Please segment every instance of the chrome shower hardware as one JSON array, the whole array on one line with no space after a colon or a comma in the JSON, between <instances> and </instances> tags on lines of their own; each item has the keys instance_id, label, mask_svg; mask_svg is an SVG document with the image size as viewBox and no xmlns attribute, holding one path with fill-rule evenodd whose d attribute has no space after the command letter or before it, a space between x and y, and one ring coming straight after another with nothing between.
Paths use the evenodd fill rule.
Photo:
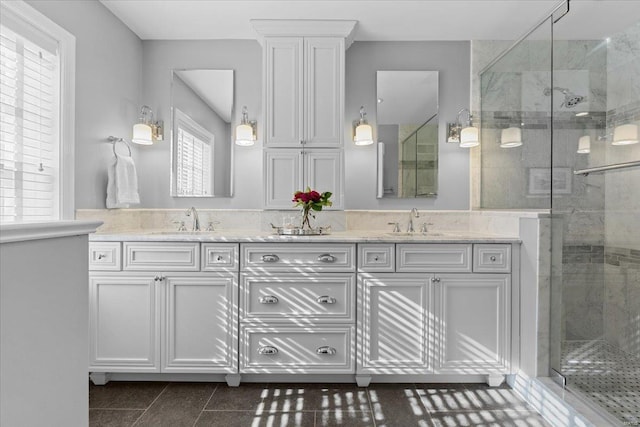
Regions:
<instances>
[{"instance_id":1,"label":"chrome shower hardware","mask_svg":"<svg viewBox=\"0 0 640 427\"><path fill-rule=\"evenodd\" d=\"M553 90L559 91L564 95L564 99L561 105L567 108L572 108L581 103L587 101L587 96L577 95L573 93L568 89L559 87L554 87L552 88L545 88L543 92L545 96L550 96Z\"/></svg>"}]
</instances>

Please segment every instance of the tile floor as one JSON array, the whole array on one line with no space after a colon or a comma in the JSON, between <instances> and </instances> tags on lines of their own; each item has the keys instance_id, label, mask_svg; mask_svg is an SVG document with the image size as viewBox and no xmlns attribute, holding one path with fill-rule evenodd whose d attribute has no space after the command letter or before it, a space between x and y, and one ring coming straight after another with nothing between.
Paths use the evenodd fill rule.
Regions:
<instances>
[{"instance_id":1,"label":"tile floor","mask_svg":"<svg viewBox=\"0 0 640 427\"><path fill-rule=\"evenodd\" d=\"M491 388L481 384L373 384L367 388L359 388L354 384L259 384L243 383L240 387L232 388L223 383L111 382L104 386L90 385L90 426L170 426L273 427L296 426L399 426L403 427L418 426L550 426L508 387Z\"/></svg>"},{"instance_id":2,"label":"tile floor","mask_svg":"<svg viewBox=\"0 0 640 427\"><path fill-rule=\"evenodd\" d=\"M611 414L625 425L640 426L640 358L622 351L618 348L601 340L563 342L562 373L566 376L568 388L572 390L576 390Z\"/></svg>"}]
</instances>

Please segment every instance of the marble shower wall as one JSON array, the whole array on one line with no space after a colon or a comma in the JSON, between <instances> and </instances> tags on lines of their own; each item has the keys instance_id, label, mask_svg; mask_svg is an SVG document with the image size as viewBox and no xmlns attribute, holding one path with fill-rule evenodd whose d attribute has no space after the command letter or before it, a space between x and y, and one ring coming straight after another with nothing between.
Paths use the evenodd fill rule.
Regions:
<instances>
[{"instance_id":1,"label":"marble shower wall","mask_svg":"<svg viewBox=\"0 0 640 427\"><path fill-rule=\"evenodd\" d=\"M605 173L604 183L606 191L605 242L605 263L604 271L606 282L604 297L604 337L610 343L617 346L631 354L640 355L640 167ZM612 35L607 46L607 74L608 78L607 93L607 133L612 133L615 126L628 123L640 124L640 21L634 25L617 34ZM640 160L640 144L617 146L606 143L606 162L609 164Z\"/></svg>"}]
</instances>

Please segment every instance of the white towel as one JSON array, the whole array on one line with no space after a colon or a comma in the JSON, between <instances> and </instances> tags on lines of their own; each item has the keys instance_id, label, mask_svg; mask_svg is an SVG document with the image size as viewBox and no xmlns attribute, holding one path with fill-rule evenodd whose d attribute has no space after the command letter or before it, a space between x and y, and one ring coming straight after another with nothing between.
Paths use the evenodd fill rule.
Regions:
<instances>
[{"instance_id":1,"label":"white towel","mask_svg":"<svg viewBox=\"0 0 640 427\"><path fill-rule=\"evenodd\" d=\"M133 160L130 156L122 156L116 154L112 161L108 167L108 176L106 206L108 209L117 208L127 208L131 204L136 204L140 203L138 188L137 174Z\"/></svg>"}]
</instances>

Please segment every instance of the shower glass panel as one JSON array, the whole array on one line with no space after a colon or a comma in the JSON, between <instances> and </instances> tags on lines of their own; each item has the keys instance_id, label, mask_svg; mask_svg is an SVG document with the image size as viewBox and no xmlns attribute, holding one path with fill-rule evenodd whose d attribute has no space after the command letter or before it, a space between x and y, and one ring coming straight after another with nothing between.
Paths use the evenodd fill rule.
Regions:
<instances>
[{"instance_id":1,"label":"shower glass panel","mask_svg":"<svg viewBox=\"0 0 640 427\"><path fill-rule=\"evenodd\" d=\"M437 182L438 160L437 146L438 136L438 124L427 122L402 140L399 144L398 181L398 197L437 197Z\"/></svg>"},{"instance_id":2,"label":"shower glass panel","mask_svg":"<svg viewBox=\"0 0 640 427\"><path fill-rule=\"evenodd\" d=\"M626 11L630 2L571 2L571 11L554 25L553 56L553 82L547 89L553 99L552 163L554 183L552 187L552 228L551 367L565 378L568 389L605 410L614 422L630 425L640 425L640 166L574 175L574 171L640 160L640 143L619 145L620 125L640 125L640 14ZM596 32L579 31L580 28L593 28ZM595 20L597 25L588 25Z\"/></svg>"},{"instance_id":3,"label":"shower glass panel","mask_svg":"<svg viewBox=\"0 0 640 427\"><path fill-rule=\"evenodd\" d=\"M487 209L550 209L551 173L550 157L551 143L551 97L544 94L544 90L551 86L552 19L548 19L540 24L528 37L483 71L480 77L481 127L481 186L480 207ZM491 43L504 46L504 42L485 42L484 50L491 50Z\"/></svg>"}]
</instances>

